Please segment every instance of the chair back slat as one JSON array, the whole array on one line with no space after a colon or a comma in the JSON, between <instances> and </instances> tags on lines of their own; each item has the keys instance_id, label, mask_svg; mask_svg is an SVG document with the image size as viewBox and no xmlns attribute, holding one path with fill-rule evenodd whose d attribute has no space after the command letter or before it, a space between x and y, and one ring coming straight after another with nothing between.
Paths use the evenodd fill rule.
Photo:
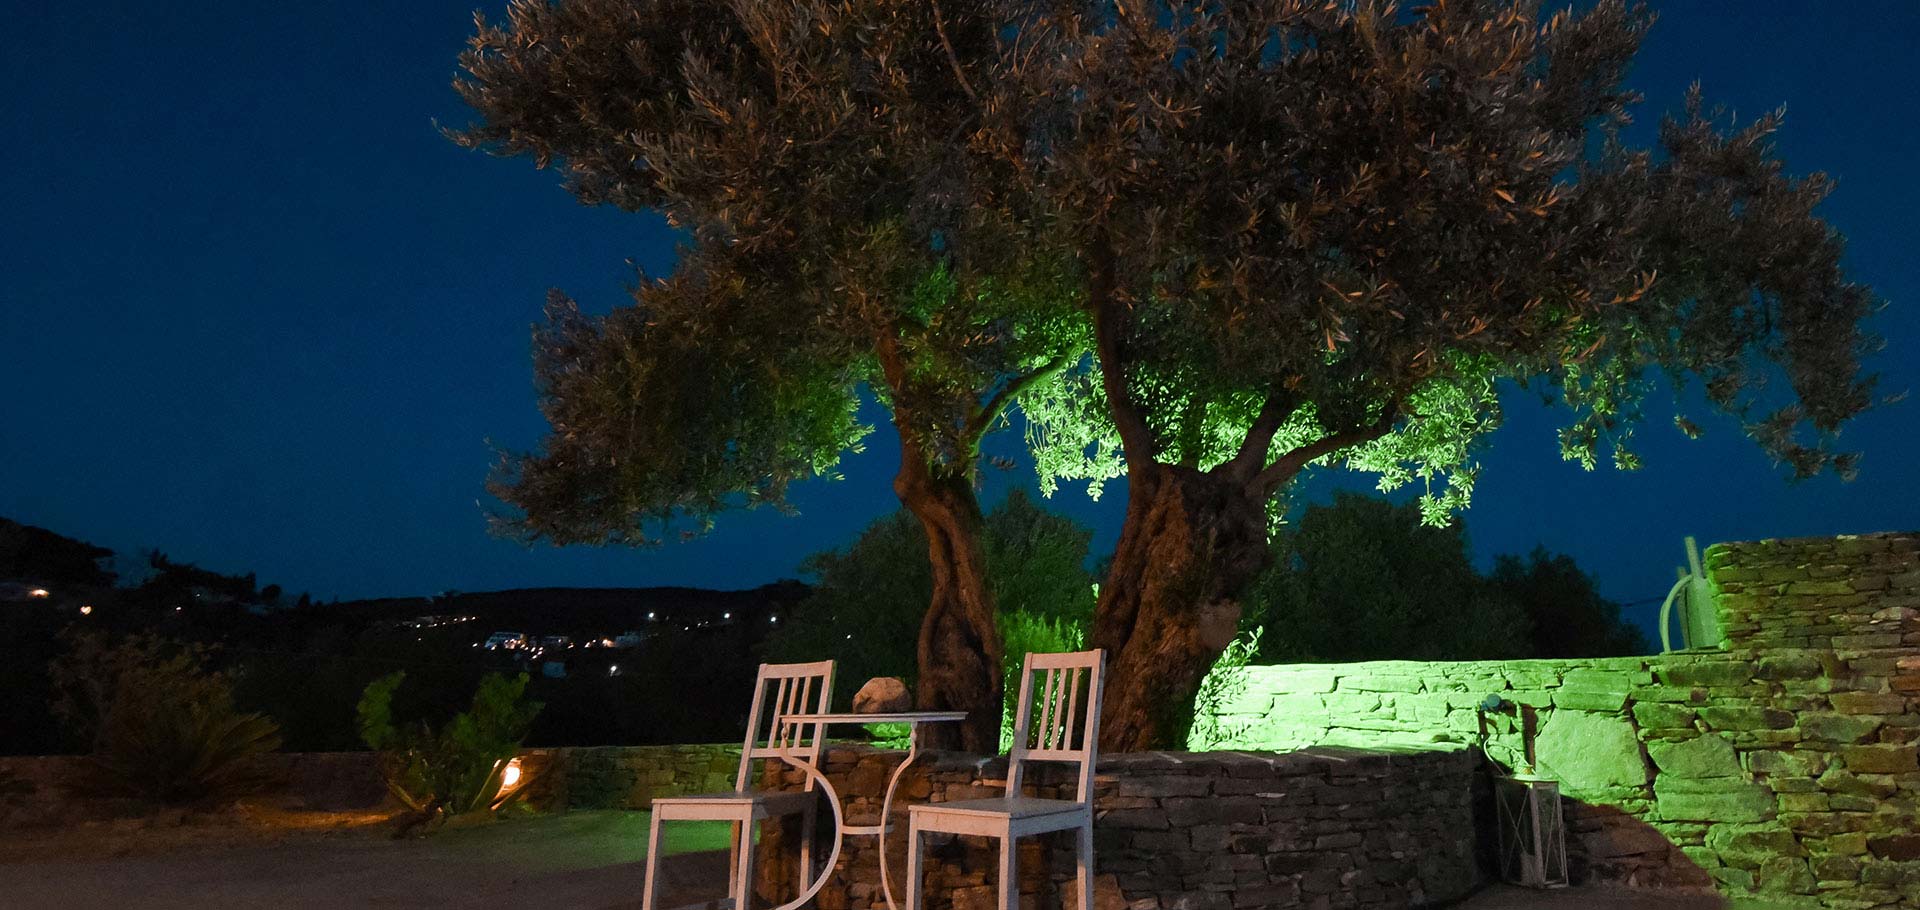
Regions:
<instances>
[{"instance_id":1,"label":"chair back slat","mask_svg":"<svg viewBox=\"0 0 1920 910\"><path fill-rule=\"evenodd\" d=\"M825 744L825 725L817 723L793 723L786 720L789 715L826 713L830 708L834 661L793 664L762 664L758 671L736 781L736 792L747 792L752 776L753 763L757 760L780 758L782 751L817 766ZM814 783L810 777L805 786L810 791Z\"/></svg>"},{"instance_id":2,"label":"chair back slat","mask_svg":"<svg viewBox=\"0 0 1920 910\"><path fill-rule=\"evenodd\" d=\"M1023 661L1013 740L1009 754L1008 796L1019 796L1026 761L1058 761L1078 764L1077 802L1090 800L1093 768L1097 760L1098 728L1104 670L1104 651L1096 650L1059 654L1028 654ZM1040 683L1037 700L1033 686L1037 675ZM1087 693L1084 701L1079 697L1083 687Z\"/></svg>"}]
</instances>

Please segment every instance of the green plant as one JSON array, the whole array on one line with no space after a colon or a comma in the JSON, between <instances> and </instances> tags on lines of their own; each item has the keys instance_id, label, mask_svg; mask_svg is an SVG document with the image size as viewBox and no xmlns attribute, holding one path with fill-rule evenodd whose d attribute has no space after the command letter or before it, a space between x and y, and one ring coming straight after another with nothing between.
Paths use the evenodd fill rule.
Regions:
<instances>
[{"instance_id":1,"label":"green plant","mask_svg":"<svg viewBox=\"0 0 1920 910\"><path fill-rule=\"evenodd\" d=\"M91 795L131 797L169 804L221 802L257 789L268 781L256 759L280 746L278 726L266 716L236 709L230 677L206 667L212 651L204 646L174 644L152 636L136 636L112 645L95 635L74 635L65 658L51 665L55 713L90 744L90 752L67 782L70 789Z\"/></svg>"},{"instance_id":2,"label":"green plant","mask_svg":"<svg viewBox=\"0 0 1920 910\"><path fill-rule=\"evenodd\" d=\"M1244 729L1244 725L1231 727L1220 723L1222 708L1245 691L1248 684L1247 668L1258 652L1263 629L1256 627L1233 640L1224 650L1197 689L1192 726L1187 737L1188 747L1196 752L1219 748L1234 740Z\"/></svg>"},{"instance_id":3,"label":"green plant","mask_svg":"<svg viewBox=\"0 0 1920 910\"><path fill-rule=\"evenodd\" d=\"M436 730L428 721L395 722L392 699L406 677L402 670L374 681L365 689L357 709L361 735L366 744L381 753L381 770L390 791L415 814L401 825L402 834L424 824L471 812L496 810L525 792L525 786L503 786L503 781L524 737L542 706L525 698L528 676L489 674L480 680L469 709L456 714Z\"/></svg>"},{"instance_id":4,"label":"green plant","mask_svg":"<svg viewBox=\"0 0 1920 910\"><path fill-rule=\"evenodd\" d=\"M1086 636L1087 620L1073 617L1051 617L1024 611L1001 613L998 619L1005 647L1003 668L1005 700L1001 723L1000 750L1005 751L1012 746L1024 657L1029 653L1055 653L1083 650Z\"/></svg>"}]
</instances>

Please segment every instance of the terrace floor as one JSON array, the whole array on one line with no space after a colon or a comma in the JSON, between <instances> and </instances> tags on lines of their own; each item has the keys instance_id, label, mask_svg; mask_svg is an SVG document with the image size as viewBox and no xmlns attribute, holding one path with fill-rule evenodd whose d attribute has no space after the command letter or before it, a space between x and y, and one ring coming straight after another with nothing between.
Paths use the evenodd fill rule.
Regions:
<instances>
[{"instance_id":1,"label":"terrace floor","mask_svg":"<svg viewBox=\"0 0 1920 910\"><path fill-rule=\"evenodd\" d=\"M319 833L295 833L268 844L235 842L214 830L203 839L162 835L160 849L134 849L121 857L101 854L122 849L108 831L104 849L76 840L57 856L43 843L25 853L7 849L0 863L0 905L21 910L100 907L177 908L241 907L310 908L366 907L557 908L638 908L647 833L647 813L607 811L566 813L442 831L423 839L392 841L387 824L372 824ZM679 838L670 834L665 865L666 907L723 894L725 858L725 828L685 825ZM124 844L156 840L145 830L139 839L119 838Z\"/></svg>"},{"instance_id":2,"label":"terrace floor","mask_svg":"<svg viewBox=\"0 0 1920 910\"><path fill-rule=\"evenodd\" d=\"M394 841L383 817L338 818L332 824L262 836L262 827L186 826L78 829L29 839L0 836L0 903L9 908L194 908L246 906L283 908L400 907L517 908L638 908L647 830L645 812L577 811L441 831L428 838ZM1545 892L1495 886L1457 906L1463 910L1774 910L1768 905L1605 889L1580 889ZM725 827L684 825L669 835L663 906L722 896L726 837Z\"/></svg>"}]
</instances>

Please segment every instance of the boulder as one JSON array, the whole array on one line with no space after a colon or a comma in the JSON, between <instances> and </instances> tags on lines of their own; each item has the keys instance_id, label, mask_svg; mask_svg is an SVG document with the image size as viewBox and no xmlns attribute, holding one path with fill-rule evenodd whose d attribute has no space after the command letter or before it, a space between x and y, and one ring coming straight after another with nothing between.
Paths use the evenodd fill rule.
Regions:
<instances>
[{"instance_id":1,"label":"boulder","mask_svg":"<svg viewBox=\"0 0 1920 910\"><path fill-rule=\"evenodd\" d=\"M870 679L854 696L852 704L854 712L862 714L899 712L909 710L912 704L911 694L902 679L891 677Z\"/></svg>"}]
</instances>

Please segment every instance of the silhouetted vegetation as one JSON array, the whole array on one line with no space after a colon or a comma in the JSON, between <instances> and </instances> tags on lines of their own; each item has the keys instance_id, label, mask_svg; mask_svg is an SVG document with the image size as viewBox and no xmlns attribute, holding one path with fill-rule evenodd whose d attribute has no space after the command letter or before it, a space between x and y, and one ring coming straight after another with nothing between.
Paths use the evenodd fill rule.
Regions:
<instances>
[{"instance_id":1,"label":"silhouetted vegetation","mask_svg":"<svg viewBox=\"0 0 1920 910\"><path fill-rule=\"evenodd\" d=\"M1389 659L1461 660L1468 659L1605 656L1644 653L1648 645L1637 629L1621 621L1618 605L1600 597L1593 581L1568 558L1536 550L1530 558L1498 557L1493 573L1483 577L1472 564L1465 527L1459 520L1445 528L1425 524L1418 504L1396 505L1376 497L1342 492L1330 504L1308 506L1297 521L1282 528L1273 541L1273 565L1255 585L1249 599L1250 620L1265 624L1258 660L1263 663Z\"/></svg>"}]
</instances>

